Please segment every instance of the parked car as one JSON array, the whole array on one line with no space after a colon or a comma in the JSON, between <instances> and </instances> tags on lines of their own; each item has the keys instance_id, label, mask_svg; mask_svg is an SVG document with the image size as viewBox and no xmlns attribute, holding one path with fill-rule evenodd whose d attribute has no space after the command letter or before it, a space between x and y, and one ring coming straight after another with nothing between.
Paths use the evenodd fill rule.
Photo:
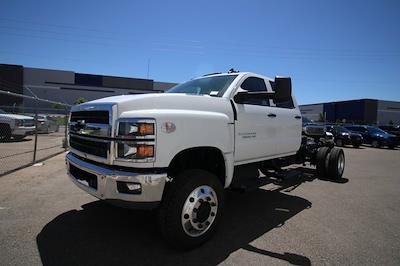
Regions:
<instances>
[{"instance_id":1,"label":"parked car","mask_svg":"<svg viewBox=\"0 0 400 266\"><path fill-rule=\"evenodd\" d=\"M358 148L359 148L363 141L363 138L361 134L353 132L342 126L336 125L327 125L326 127L328 132L332 133L334 137L336 146L353 145L353 147Z\"/></svg>"},{"instance_id":2,"label":"parked car","mask_svg":"<svg viewBox=\"0 0 400 266\"><path fill-rule=\"evenodd\" d=\"M391 134L398 136L400 136L400 125L382 125L384 126L379 126L379 128Z\"/></svg>"},{"instance_id":3,"label":"parked car","mask_svg":"<svg viewBox=\"0 0 400 266\"><path fill-rule=\"evenodd\" d=\"M59 126L54 119L47 115L45 115L39 114L37 120L37 129L38 133L43 133L58 132L59 130Z\"/></svg>"},{"instance_id":4,"label":"parked car","mask_svg":"<svg viewBox=\"0 0 400 266\"><path fill-rule=\"evenodd\" d=\"M351 131L359 133L363 136L364 142L365 143L371 144L373 147L378 148L383 146L387 146L392 149L395 148L396 144L396 136L388 133L376 127L371 126L359 125L351 125L347 126L344 126Z\"/></svg>"},{"instance_id":5,"label":"parked car","mask_svg":"<svg viewBox=\"0 0 400 266\"><path fill-rule=\"evenodd\" d=\"M35 130L34 119L33 117L23 115L11 114L7 113L0 109L0 141L7 141L12 138L17 140L22 139L27 135L28 135Z\"/></svg>"}]
</instances>

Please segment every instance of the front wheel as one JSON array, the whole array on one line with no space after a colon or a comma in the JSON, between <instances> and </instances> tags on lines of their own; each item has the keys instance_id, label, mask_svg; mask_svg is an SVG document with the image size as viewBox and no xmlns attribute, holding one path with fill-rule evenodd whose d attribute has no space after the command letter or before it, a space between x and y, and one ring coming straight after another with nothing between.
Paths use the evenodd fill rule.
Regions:
<instances>
[{"instance_id":1,"label":"front wheel","mask_svg":"<svg viewBox=\"0 0 400 266\"><path fill-rule=\"evenodd\" d=\"M167 187L159 210L158 217L160 230L166 240L176 247L186 249L193 248L202 244L210 238L214 233L219 222L224 201L224 193L222 185L217 176L209 172L198 169L194 169L185 171L176 177Z\"/></svg>"},{"instance_id":2,"label":"front wheel","mask_svg":"<svg viewBox=\"0 0 400 266\"><path fill-rule=\"evenodd\" d=\"M0 140L3 141L9 141L11 138L11 129L9 125L7 124L0 124Z\"/></svg>"}]
</instances>

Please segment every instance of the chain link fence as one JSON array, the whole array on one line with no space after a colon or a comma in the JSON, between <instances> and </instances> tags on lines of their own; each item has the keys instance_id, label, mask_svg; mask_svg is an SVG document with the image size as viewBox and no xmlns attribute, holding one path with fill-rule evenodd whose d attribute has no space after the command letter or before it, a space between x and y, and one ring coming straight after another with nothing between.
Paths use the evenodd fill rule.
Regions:
<instances>
[{"instance_id":1,"label":"chain link fence","mask_svg":"<svg viewBox=\"0 0 400 266\"><path fill-rule=\"evenodd\" d=\"M10 100L10 104L0 105L0 176L10 172L36 163L63 152L66 150L67 146L66 138L67 134L67 124L70 108L70 106L62 103L54 102L29 96L12 93L0 90L0 97L8 97L14 99L19 99L24 98L24 102L29 101L29 108L24 104L17 105Z\"/></svg>"}]
</instances>

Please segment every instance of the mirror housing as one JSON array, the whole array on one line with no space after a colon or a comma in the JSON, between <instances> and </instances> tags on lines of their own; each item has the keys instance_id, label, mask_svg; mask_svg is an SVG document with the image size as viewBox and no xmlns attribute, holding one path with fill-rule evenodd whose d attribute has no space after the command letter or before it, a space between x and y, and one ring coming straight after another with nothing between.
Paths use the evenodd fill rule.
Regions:
<instances>
[{"instance_id":1,"label":"mirror housing","mask_svg":"<svg viewBox=\"0 0 400 266\"><path fill-rule=\"evenodd\" d=\"M274 100L278 102L283 102L292 99L292 89L291 78L289 77L282 77L276 76L274 82L271 82L272 88L275 93Z\"/></svg>"}]
</instances>

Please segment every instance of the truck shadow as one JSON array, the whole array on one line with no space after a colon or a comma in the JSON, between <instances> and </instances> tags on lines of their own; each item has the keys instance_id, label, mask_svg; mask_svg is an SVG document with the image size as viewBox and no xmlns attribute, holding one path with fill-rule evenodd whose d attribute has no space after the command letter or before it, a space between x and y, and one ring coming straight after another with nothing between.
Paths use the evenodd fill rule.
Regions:
<instances>
[{"instance_id":1,"label":"truck shadow","mask_svg":"<svg viewBox=\"0 0 400 266\"><path fill-rule=\"evenodd\" d=\"M224 215L218 230L212 239L199 248L189 251L182 251L171 248L160 236L153 212L135 211L113 207L99 201L95 201L82 206L82 210L71 210L60 215L46 225L37 236L37 244L43 265L187 265L216 265L227 259L232 252L242 249L262 255L271 257L297 265L311 265L310 260L304 256L286 252L278 253L260 249L249 244L274 228L285 226L285 222L300 212L311 207L311 203L306 199L276 191L270 191L262 189L257 189L249 193L241 194L227 191Z\"/></svg>"}]
</instances>

